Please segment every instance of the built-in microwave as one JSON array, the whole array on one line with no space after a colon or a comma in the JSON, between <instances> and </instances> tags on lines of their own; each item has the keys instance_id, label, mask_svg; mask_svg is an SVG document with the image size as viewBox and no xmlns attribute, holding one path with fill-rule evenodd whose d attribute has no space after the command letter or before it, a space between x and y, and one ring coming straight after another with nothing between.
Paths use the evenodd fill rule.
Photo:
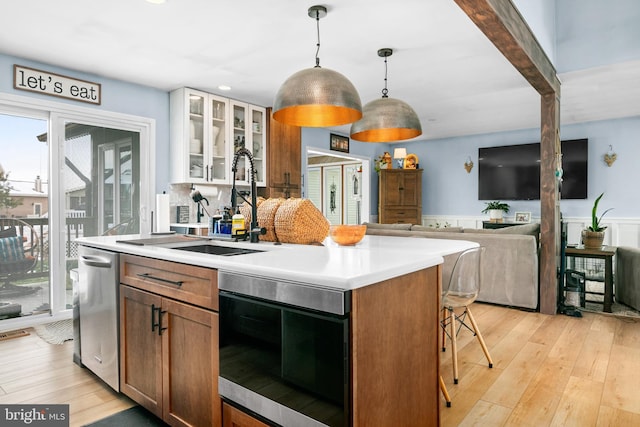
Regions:
<instances>
[{"instance_id":1,"label":"built-in microwave","mask_svg":"<svg viewBox=\"0 0 640 427\"><path fill-rule=\"evenodd\" d=\"M348 292L330 291L329 295L321 295L325 290L304 285L221 272L219 276L220 349L220 394L275 423L284 426L349 426L350 389ZM323 305L333 298L339 307L330 307L331 312L318 309L318 304Z\"/></svg>"}]
</instances>

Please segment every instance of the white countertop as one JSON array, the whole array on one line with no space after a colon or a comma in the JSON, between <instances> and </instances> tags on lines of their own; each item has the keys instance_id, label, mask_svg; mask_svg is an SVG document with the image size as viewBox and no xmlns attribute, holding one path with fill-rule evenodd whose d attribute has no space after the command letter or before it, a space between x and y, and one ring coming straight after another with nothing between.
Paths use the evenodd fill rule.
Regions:
<instances>
[{"instance_id":1,"label":"white countertop","mask_svg":"<svg viewBox=\"0 0 640 427\"><path fill-rule=\"evenodd\" d=\"M365 236L361 242L354 246L339 246L328 238L324 241L324 246L284 244L279 245L269 242L252 243L211 241L215 244L261 250L265 252L232 256L219 256L171 249L161 245L149 245L139 246L115 241L149 238L154 236L129 235L127 236L107 236L89 237L78 239L78 243L88 246L118 252L143 256L257 276L297 282L335 289L346 290L355 289L443 263L443 256L479 246L475 242L455 240L382 236ZM185 244L175 244L171 246L184 246L194 244L189 242Z\"/></svg>"},{"instance_id":2,"label":"white countertop","mask_svg":"<svg viewBox=\"0 0 640 427\"><path fill-rule=\"evenodd\" d=\"M189 228L199 229L208 228L208 220L207 222L195 223L170 223L170 227L174 227Z\"/></svg>"}]
</instances>

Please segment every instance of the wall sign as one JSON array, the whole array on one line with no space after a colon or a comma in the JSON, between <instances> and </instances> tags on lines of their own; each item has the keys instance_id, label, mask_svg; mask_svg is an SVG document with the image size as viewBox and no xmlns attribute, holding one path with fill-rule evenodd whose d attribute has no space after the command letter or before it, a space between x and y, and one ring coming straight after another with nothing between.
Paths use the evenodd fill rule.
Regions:
<instances>
[{"instance_id":1,"label":"wall sign","mask_svg":"<svg viewBox=\"0 0 640 427\"><path fill-rule=\"evenodd\" d=\"M97 105L101 105L101 84L82 80L18 65L14 63L14 88L17 89L70 99Z\"/></svg>"}]
</instances>

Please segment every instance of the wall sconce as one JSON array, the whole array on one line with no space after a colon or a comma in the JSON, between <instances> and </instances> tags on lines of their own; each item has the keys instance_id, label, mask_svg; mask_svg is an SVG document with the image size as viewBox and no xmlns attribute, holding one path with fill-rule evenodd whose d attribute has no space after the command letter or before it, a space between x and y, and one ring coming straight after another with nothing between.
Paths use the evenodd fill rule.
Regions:
<instances>
[{"instance_id":1,"label":"wall sconce","mask_svg":"<svg viewBox=\"0 0 640 427\"><path fill-rule=\"evenodd\" d=\"M404 159L405 159L407 155L406 148L395 148L393 158L397 160L398 166L400 169L404 167Z\"/></svg>"},{"instance_id":2,"label":"wall sconce","mask_svg":"<svg viewBox=\"0 0 640 427\"><path fill-rule=\"evenodd\" d=\"M471 159L469 155L467 159L468 160L464 163L464 167L468 174L469 173L470 173L472 169L474 164Z\"/></svg>"},{"instance_id":3,"label":"wall sconce","mask_svg":"<svg viewBox=\"0 0 640 427\"><path fill-rule=\"evenodd\" d=\"M611 167L614 162L615 162L617 158L617 153L613 152L612 145L609 145L609 150L608 152L604 154L604 160L608 167Z\"/></svg>"}]
</instances>

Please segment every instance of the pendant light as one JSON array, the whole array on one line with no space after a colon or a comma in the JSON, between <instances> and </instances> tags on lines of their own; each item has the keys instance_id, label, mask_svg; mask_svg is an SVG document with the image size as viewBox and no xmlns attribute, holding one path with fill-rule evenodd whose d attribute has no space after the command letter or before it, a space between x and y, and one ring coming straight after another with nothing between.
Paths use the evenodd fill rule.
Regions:
<instances>
[{"instance_id":1,"label":"pendant light","mask_svg":"<svg viewBox=\"0 0 640 427\"><path fill-rule=\"evenodd\" d=\"M290 125L309 127L324 127L337 126L352 123L362 118L362 105L359 95L351 82L343 75L335 71L320 67L318 54L320 47L319 19L327 15L327 9L323 6L313 6L308 9L308 15L316 20L318 36L315 67L299 71L288 78L279 89L275 99L273 117L276 121Z\"/></svg>"},{"instance_id":2,"label":"pendant light","mask_svg":"<svg viewBox=\"0 0 640 427\"><path fill-rule=\"evenodd\" d=\"M384 57L385 67L385 83L381 98L368 103L364 106L362 119L352 124L350 134L352 139L365 142L389 142L405 140L416 137L422 134L422 130L419 118L413 109L406 103L400 100L388 97L387 80L387 57L392 56L393 50L388 48L378 49L378 56Z\"/></svg>"}]
</instances>

